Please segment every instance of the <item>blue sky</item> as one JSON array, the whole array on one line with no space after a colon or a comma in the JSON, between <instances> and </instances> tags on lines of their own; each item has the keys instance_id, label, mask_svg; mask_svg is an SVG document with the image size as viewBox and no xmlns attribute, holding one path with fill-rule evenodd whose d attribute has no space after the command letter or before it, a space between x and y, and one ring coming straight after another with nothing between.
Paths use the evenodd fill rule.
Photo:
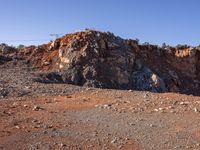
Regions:
<instances>
[{"instance_id":1,"label":"blue sky","mask_svg":"<svg viewBox=\"0 0 200 150\"><path fill-rule=\"evenodd\" d=\"M15 45L21 44L39 44L48 42L51 38L48 34L55 33L69 33L87 28L94 28L103 31L110 31L123 38L133 38L131 39L139 38L141 42L148 42L161 45L164 42L171 45L181 44L198 45L200 44L200 0L97 0L21 0L1 0L0 17L0 42L4 42Z\"/></svg>"}]
</instances>

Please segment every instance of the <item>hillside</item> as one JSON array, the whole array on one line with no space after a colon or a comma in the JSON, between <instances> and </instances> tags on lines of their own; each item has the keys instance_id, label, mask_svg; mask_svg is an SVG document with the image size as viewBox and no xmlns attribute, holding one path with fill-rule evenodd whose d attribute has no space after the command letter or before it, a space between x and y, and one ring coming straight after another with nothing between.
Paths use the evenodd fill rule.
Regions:
<instances>
[{"instance_id":1,"label":"hillside","mask_svg":"<svg viewBox=\"0 0 200 150\"><path fill-rule=\"evenodd\" d=\"M181 49L177 49L173 47L167 46L162 48L155 45L151 45L147 43L141 45L135 40L126 40L116 36L109 32L101 32L93 30L85 30L85 31L69 34L66 35L54 41L44 45L27 47L16 52L15 53L16 58L25 59L30 65L44 71L35 78L35 81L45 83L65 83L89 87L93 87L115 89L123 89L142 90L156 92L179 92L181 93L198 95L200 79L199 70L200 72L200 51L198 47L189 47Z\"/></svg>"},{"instance_id":2,"label":"hillside","mask_svg":"<svg viewBox=\"0 0 200 150\"><path fill-rule=\"evenodd\" d=\"M86 150L90 149L99 150L115 150L119 149L126 150L161 150L178 149L176 150L200 149L200 142L199 138L200 122L199 116L200 112L199 85L200 80L199 71L199 56L200 52L198 47L175 47L166 46L160 47L146 43L141 45L135 40L128 40L120 38L109 32L102 32L90 30L69 34L44 45L15 48L4 44L0 44L0 149L5 150L47 149Z\"/></svg>"}]
</instances>

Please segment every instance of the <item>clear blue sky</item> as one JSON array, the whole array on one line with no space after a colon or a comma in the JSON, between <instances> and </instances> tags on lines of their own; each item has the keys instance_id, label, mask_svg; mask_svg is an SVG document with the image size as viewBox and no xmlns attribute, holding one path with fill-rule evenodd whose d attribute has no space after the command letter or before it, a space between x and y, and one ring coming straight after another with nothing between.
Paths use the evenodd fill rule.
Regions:
<instances>
[{"instance_id":1,"label":"clear blue sky","mask_svg":"<svg viewBox=\"0 0 200 150\"><path fill-rule=\"evenodd\" d=\"M119 36L126 38L139 38L141 42L149 42L155 44L160 44L164 42L171 45L181 44L200 45L200 0L1 0L0 17L0 42L6 42L15 45L22 43L23 44L32 44L45 43L51 38L48 34L55 33L67 33L88 28L94 28L103 31L110 31ZM29 40L40 40L38 41L27 41ZM20 41L22 40L28 40L26 41Z\"/></svg>"}]
</instances>

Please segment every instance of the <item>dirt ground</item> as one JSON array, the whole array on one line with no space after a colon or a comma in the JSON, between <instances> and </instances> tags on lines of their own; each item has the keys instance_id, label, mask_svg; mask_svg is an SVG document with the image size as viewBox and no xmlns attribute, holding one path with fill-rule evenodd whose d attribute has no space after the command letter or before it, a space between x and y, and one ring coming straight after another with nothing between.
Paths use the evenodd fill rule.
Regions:
<instances>
[{"instance_id":1,"label":"dirt ground","mask_svg":"<svg viewBox=\"0 0 200 150\"><path fill-rule=\"evenodd\" d=\"M200 98L189 95L183 95L172 93L167 93L159 94L143 91L96 89L63 84L47 84L37 83L31 80L34 76L35 72L34 68L30 69L22 62L15 65L10 62L0 66L0 80L1 90L6 90L0 99L0 149L4 150L33 150L37 149L48 150L61 149L72 150L114 150L118 149L127 150L183 150L187 149L196 150L200 149Z\"/></svg>"}]
</instances>

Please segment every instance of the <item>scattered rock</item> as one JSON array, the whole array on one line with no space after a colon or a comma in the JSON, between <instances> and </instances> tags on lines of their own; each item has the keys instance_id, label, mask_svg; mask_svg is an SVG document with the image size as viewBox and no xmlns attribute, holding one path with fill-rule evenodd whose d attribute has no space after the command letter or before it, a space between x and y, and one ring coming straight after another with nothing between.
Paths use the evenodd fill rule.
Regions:
<instances>
[{"instance_id":1,"label":"scattered rock","mask_svg":"<svg viewBox=\"0 0 200 150\"><path fill-rule=\"evenodd\" d=\"M44 109L40 107L35 105L33 108L34 112L35 111L43 110Z\"/></svg>"},{"instance_id":2,"label":"scattered rock","mask_svg":"<svg viewBox=\"0 0 200 150\"><path fill-rule=\"evenodd\" d=\"M195 107L194 110L196 113L200 111Z\"/></svg>"},{"instance_id":3,"label":"scattered rock","mask_svg":"<svg viewBox=\"0 0 200 150\"><path fill-rule=\"evenodd\" d=\"M105 109L111 109L112 105L110 104L105 104L103 105L95 105L95 107Z\"/></svg>"},{"instance_id":4,"label":"scattered rock","mask_svg":"<svg viewBox=\"0 0 200 150\"><path fill-rule=\"evenodd\" d=\"M19 126L15 126L16 129L20 129L20 127Z\"/></svg>"},{"instance_id":5,"label":"scattered rock","mask_svg":"<svg viewBox=\"0 0 200 150\"><path fill-rule=\"evenodd\" d=\"M4 88L0 88L0 97L6 97L9 93L9 91Z\"/></svg>"},{"instance_id":6,"label":"scattered rock","mask_svg":"<svg viewBox=\"0 0 200 150\"><path fill-rule=\"evenodd\" d=\"M188 101L183 101L185 102L180 102L180 105L185 105L186 106L190 104L190 102Z\"/></svg>"},{"instance_id":7,"label":"scattered rock","mask_svg":"<svg viewBox=\"0 0 200 150\"><path fill-rule=\"evenodd\" d=\"M61 143L60 146L62 147L66 147L67 145L63 143Z\"/></svg>"}]
</instances>

